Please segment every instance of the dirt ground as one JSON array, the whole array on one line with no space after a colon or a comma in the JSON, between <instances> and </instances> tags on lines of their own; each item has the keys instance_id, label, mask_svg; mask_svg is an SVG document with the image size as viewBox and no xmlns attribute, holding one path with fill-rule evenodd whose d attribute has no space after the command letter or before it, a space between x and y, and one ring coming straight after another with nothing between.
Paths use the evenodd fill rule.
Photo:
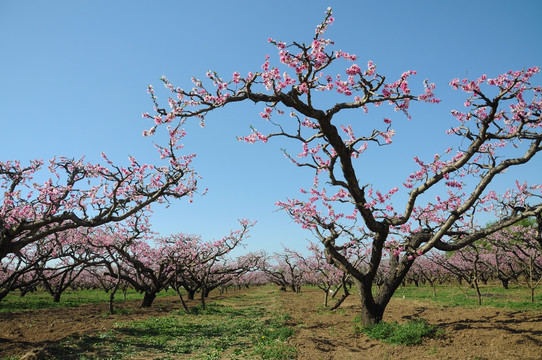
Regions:
<instances>
[{"instance_id":1,"label":"dirt ground","mask_svg":"<svg viewBox=\"0 0 542 360\"><path fill-rule=\"evenodd\" d=\"M360 310L355 296L351 295L337 312L322 311L323 293L318 290L307 289L298 294L290 292L280 293L283 310L292 316L288 323L295 329L295 336L289 341L298 349L298 359L322 360L337 359L429 359L493 360L497 359L542 360L542 313L513 311L485 307L479 308L445 308L426 302L398 299L393 300L388 307L384 320L401 322L419 317L424 318L432 325L437 325L444 332L438 338L424 340L422 344L414 346L388 345L353 332L353 319ZM153 316L167 315L170 311L181 308L177 297L157 298L151 309L139 309L139 301L132 301L119 304L118 308L129 309L129 314L107 315L107 304L96 304L70 308L41 310L12 313L0 313L0 358L17 355L31 359L34 351L65 338L106 331L112 328L116 322L137 320ZM211 294L211 300L224 297L217 294Z\"/></svg>"},{"instance_id":2,"label":"dirt ground","mask_svg":"<svg viewBox=\"0 0 542 360\"><path fill-rule=\"evenodd\" d=\"M429 302L425 302L401 299L393 299L385 312L384 321L401 323L410 319L423 318L443 331L443 334L433 339L426 339L419 345L414 346L390 345L372 340L368 336L353 333L353 319L360 310L359 299L352 294L335 313L321 311L324 297L323 292L314 290L300 293L285 293L281 294L285 311L293 315L290 324L297 330L292 341L298 351L298 359L308 360L353 359L427 359L496 360L500 359L542 360L542 312L533 312L511 311L487 307L476 308L454 307L439 307Z\"/></svg>"},{"instance_id":3,"label":"dirt ground","mask_svg":"<svg viewBox=\"0 0 542 360\"><path fill-rule=\"evenodd\" d=\"M0 359L11 356L22 356L27 355L28 359L38 359L40 356L32 356L32 353L38 353L40 349L68 337L76 337L101 332L105 332L113 328L115 323L139 320L155 316L167 315L172 311L181 309L181 304L177 296L155 298L152 307L143 309L139 307L141 300L121 302L115 305L115 310L119 310L117 315L108 315L109 308L107 303L83 305L78 307L45 309L20 312L0 313ZM225 298L217 292L210 293L210 301ZM185 300L190 308L200 303L199 300Z\"/></svg>"}]
</instances>

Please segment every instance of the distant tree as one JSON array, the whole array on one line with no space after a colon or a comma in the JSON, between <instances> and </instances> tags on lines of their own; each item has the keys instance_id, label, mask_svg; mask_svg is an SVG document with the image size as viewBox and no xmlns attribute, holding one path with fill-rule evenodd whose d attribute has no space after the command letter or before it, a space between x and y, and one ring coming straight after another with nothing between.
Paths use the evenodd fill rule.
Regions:
<instances>
[{"instance_id":1,"label":"distant tree","mask_svg":"<svg viewBox=\"0 0 542 360\"><path fill-rule=\"evenodd\" d=\"M441 253L429 253L423 256L425 257L420 257L413 265L406 278L414 277L418 280L420 280L424 283L428 282L433 287L433 297L436 297L436 287L437 283L442 284L449 276L449 272L437 263L441 259L446 258Z\"/></svg>"},{"instance_id":2,"label":"distant tree","mask_svg":"<svg viewBox=\"0 0 542 360\"><path fill-rule=\"evenodd\" d=\"M315 286L324 292L324 302L323 306L327 308L328 304L329 294L334 293L341 284L341 281L343 277L343 272L328 262L324 253L320 248L311 243L309 249L311 252L310 256L302 257L304 256L299 255L299 263L304 279L304 283Z\"/></svg>"},{"instance_id":3,"label":"distant tree","mask_svg":"<svg viewBox=\"0 0 542 360\"><path fill-rule=\"evenodd\" d=\"M138 222L133 222L126 226L117 225L113 227L108 227L106 232L101 229L90 229L89 244L101 252L103 258L103 262L106 269L105 275L117 280L112 296L122 281L126 282L137 291L144 294L141 304L141 308L151 307L158 293L169 286L169 282L174 273L170 262L164 255L164 249L160 246L152 245L153 235L149 228Z\"/></svg>"},{"instance_id":4,"label":"distant tree","mask_svg":"<svg viewBox=\"0 0 542 360\"><path fill-rule=\"evenodd\" d=\"M204 309L206 305L205 299L210 291L232 280L234 274L241 274L247 271L247 263L239 263L234 265L227 257L235 248L241 245L242 241L248 237L248 231L254 224L243 218L239 221L241 229L233 230L226 236L219 240L211 241L202 241L200 236L177 234L159 238L154 241L161 247L159 251L168 262L172 271L172 276L168 281L178 293L184 308L188 311L180 291L182 285L190 294L189 298L193 299L195 291L201 290L201 304Z\"/></svg>"},{"instance_id":5,"label":"distant tree","mask_svg":"<svg viewBox=\"0 0 542 360\"><path fill-rule=\"evenodd\" d=\"M482 295L480 289L480 281L486 284L491 272L491 271L481 259L482 253L480 248L474 243L450 254L449 257L443 256L431 258L433 261L454 276L458 280L459 286L465 282L471 287L475 289L477 295L478 305L482 305ZM466 296L468 295L466 290L464 290L460 287L464 292Z\"/></svg>"},{"instance_id":6,"label":"distant tree","mask_svg":"<svg viewBox=\"0 0 542 360\"><path fill-rule=\"evenodd\" d=\"M259 263L259 269L267 275L269 282L278 285L280 290L285 291L289 288L294 292L300 292L301 286L305 283L304 274L306 267L302 267L302 256L296 251L283 246L282 252L275 253L271 256L266 256Z\"/></svg>"},{"instance_id":7,"label":"distant tree","mask_svg":"<svg viewBox=\"0 0 542 360\"><path fill-rule=\"evenodd\" d=\"M542 185L510 184L510 190L500 196L492 185L499 176L531 161L542 150L541 87L531 85L531 78L540 71L538 67L508 72L493 78L483 75L474 80L456 78L450 82L452 88L466 93L465 111L451 110L456 122L447 133L459 139L455 151L453 145L427 160L415 156L416 171L409 175L382 171L387 165L385 156L380 156L381 168L368 168L362 163L356 166L353 161L364 156L379 156L373 145L381 147L391 144L395 135L391 119L385 115L370 119L369 113L376 107L388 104L409 118L409 105L414 102L439 103L434 93L435 85L426 80L421 94L416 95L410 88L410 80L415 71L405 71L395 82L376 72L376 66L371 60L364 66L357 65L357 56L341 50L328 50L334 42L322 36L334 20L330 8L309 43L270 41L278 50L281 66L272 66L268 56L260 71L241 76L237 71L229 81L210 71L206 74L212 86L194 77L191 91L176 87L166 78L161 79L171 92L167 110L151 94L156 105L156 114L146 116L156 121L149 134L164 124L195 117L203 121L208 113L233 103L245 102L266 104L260 115L275 130L266 135L253 127L251 135L239 138L247 142L266 141L276 137L289 139L302 145L298 156L287 154L297 166L315 169L316 177L311 188L302 191L303 199L288 199L277 204L299 224L313 233L337 267L352 277L361 302L361 315L363 326L380 322L389 301L418 257L433 249L444 251L458 250L526 218L542 214L541 193ZM368 267L357 268L340 253L344 243L365 242L368 247ZM382 176L395 179L397 186L385 190L369 184L364 174L382 172ZM476 226L476 213L498 211L501 219L488 227ZM405 203L392 202L402 183ZM381 286L373 293L373 285L380 270L383 275ZM332 67L341 62L348 63L341 73L332 72ZM392 249L385 246L393 241L397 245Z\"/></svg>"},{"instance_id":8,"label":"distant tree","mask_svg":"<svg viewBox=\"0 0 542 360\"><path fill-rule=\"evenodd\" d=\"M498 274L504 273L503 269L515 269L514 276L522 272L526 285L531 289L531 302L534 302L535 290L542 281L542 216L539 216L535 219L526 219L492 235L488 239L488 243L494 253L502 253L506 254L505 264L511 264L505 267L502 260L500 266L501 272Z\"/></svg>"}]
</instances>

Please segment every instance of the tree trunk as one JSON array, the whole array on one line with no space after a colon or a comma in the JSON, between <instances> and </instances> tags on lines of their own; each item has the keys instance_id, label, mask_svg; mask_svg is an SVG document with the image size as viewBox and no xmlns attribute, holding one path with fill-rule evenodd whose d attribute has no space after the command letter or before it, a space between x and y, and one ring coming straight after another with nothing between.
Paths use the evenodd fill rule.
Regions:
<instances>
[{"instance_id":1,"label":"tree trunk","mask_svg":"<svg viewBox=\"0 0 542 360\"><path fill-rule=\"evenodd\" d=\"M380 306L376 303L372 294L371 288L371 284L364 283L354 278L354 282L356 286L357 292L360 298L361 302L361 317L363 327L374 325L382 321L385 306Z\"/></svg>"},{"instance_id":2,"label":"tree trunk","mask_svg":"<svg viewBox=\"0 0 542 360\"><path fill-rule=\"evenodd\" d=\"M431 286L432 286L433 292L433 297L436 297L436 281L432 280L427 280L429 281Z\"/></svg>"},{"instance_id":3,"label":"tree trunk","mask_svg":"<svg viewBox=\"0 0 542 360\"><path fill-rule=\"evenodd\" d=\"M194 300L195 295L195 291L194 290L190 290L185 288L187 292L187 299L190 300Z\"/></svg>"},{"instance_id":4,"label":"tree trunk","mask_svg":"<svg viewBox=\"0 0 542 360\"><path fill-rule=\"evenodd\" d=\"M341 298L330 308L330 310L334 310L338 308L344 301L349 295L349 293L344 293Z\"/></svg>"},{"instance_id":5,"label":"tree trunk","mask_svg":"<svg viewBox=\"0 0 542 360\"><path fill-rule=\"evenodd\" d=\"M502 284L504 289L509 289L509 280L508 278L500 277L499 278Z\"/></svg>"},{"instance_id":6,"label":"tree trunk","mask_svg":"<svg viewBox=\"0 0 542 360\"><path fill-rule=\"evenodd\" d=\"M208 292L207 289L203 288L201 292L201 301L202 309L205 310L206 310L205 293Z\"/></svg>"},{"instance_id":7,"label":"tree trunk","mask_svg":"<svg viewBox=\"0 0 542 360\"><path fill-rule=\"evenodd\" d=\"M114 308L113 303L115 294L117 290L116 286L111 292L109 298L109 312L112 316L114 313Z\"/></svg>"},{"instance_id":8,"label":"tree trunk","mask_svg":"<svg viewBox=\"0 0 542 360\"><path fill-rule=\"evenodd\" d=\"M109 299L109 312L112 316L114 313L114 306L113 304L115 295L118 290L120 286L120 276L118 280L115 284L115 285L111 291Z\"/></svg>"},{"instance_id":9,"label":"tree trunk","mask_svg":"<svg viewBox=\"0 0 542 360\"><path fill-rule=\"evenodd\" d=\"M480 307L482 304L482 298L479 285L479 276L478 267L479 255L478 250L476 250L474 262L473 260L473 271L474 279L473 284L475 288L477 294L478 304Z\"/></svg>"},{"instance_id":10,"label":"tree trunk","mask_svg":"<svg viewBox=\"0 0 542 360\"><path fill-rule=\"evenodd\" d=\"M477 302L480 307L482 304L482 297L477 277L475 277L474 282L473 284L477 295Z\"/></svg>"},{"instance_id":11,"label":"tree trunk","mask_svg":"<svg viewBox=\"0 0 542 360\"><path fill-rule=\"evenodd\" d=\"M344 279L343 279L341 284L343 287L344 294L343 295L335 304L336 305L332 306L330 310L334 310L338 308L350 294L348 290L347 286L344 281ZM337 291L333 294L335 295L338 291Z\"/></svg>"},{"instance_id":12,"label":"tree trunk","mask_svg":"<svg viewBox=\"0 0 542 360\"><path fill-rule=\"evenodd\" d=\"M153 302L156 297L156 293L152 292L145 292L143 300L140 307L144 308L147 307L151 307L151 306Z\"/></svg>"},{"instance_id":13,"label":"tree trunk","mask_svg":"<svg viewBox=\"0 0 542 360\"><path fill-rule=\"evenodd\" d=\"M341 283L335 290L333 293L331 298L334 299L342 287L344 285Z\"/></svg>"},{"instance_id":14,"label":"tree trunk","mask_svg":"<svg viewBox=\"0 0 542 360\"><path fill-rule=\"evenodd\" d=\"M180 291L177 292L180 299L182 305L186 313L189 314L190 312L186 304Z\"/></svg>"},{"instance_id":15,"label":"tree trunk","mask_svg":"<svg viewBox=\"0 0 542 360\"><path fill-rule=\"evenodd\" d=\"M361 314L362 324L364 327L374 325L381 322L383 318L384 309L382 309L375 304L364 303L362 300L362 305Z\"/></svg>"},{"instance_id":16,"label":"tree trunk","mask_svg":"<svg viewBox=\"0 0 542 360\"><path fill-rule=\"evenodd\" d=\"M59 303L60 301L61 296L61 292L59 291L60 292L55 292L53 295L53 302L55 303Z\"/></svg>"}]
</instances>

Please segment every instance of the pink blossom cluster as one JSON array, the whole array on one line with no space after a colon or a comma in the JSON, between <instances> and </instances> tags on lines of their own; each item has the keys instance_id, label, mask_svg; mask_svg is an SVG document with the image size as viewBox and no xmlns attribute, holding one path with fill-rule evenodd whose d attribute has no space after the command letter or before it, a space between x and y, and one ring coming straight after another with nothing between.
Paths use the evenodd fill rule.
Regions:
<instances>
[{"instance_id":1,"label":"pink blossom cluster","mask_svg":"<svg viewBox=\"0 0 542 360\"><path fill-rule=\"evenodd\" d=\"M290 199L285 202L280 201L275 204L290 214L294 219L298 223L304 228L314 228L328 224L333 224L337 222L342 218L351 220L355 220L358 212L355 208L351 214L347 214L340 212L335 212L334 203L347 201L351 198L347 191L341 189L331 196L328 196L325 189L319 190L314 187L307 191L303 189L299 190L303 194L311 195L307 202L294 199ZM323 206L327 210L325 212L317 210L319 205Z\"/></svg>"},{"instance_id":2,"label":"pink blossom cluster","mask_svg":"<svg viewBox=\"0 0 542 360\"><path fill-rule=\"evenodd\" d=\"M243 141L247 143L254 143L257 141L267 142L268 138L260 132L254 128L252 128L252 131L250 135L242 137L238 137L237 139L241 141Z\"/></svg>"}]
</instances>

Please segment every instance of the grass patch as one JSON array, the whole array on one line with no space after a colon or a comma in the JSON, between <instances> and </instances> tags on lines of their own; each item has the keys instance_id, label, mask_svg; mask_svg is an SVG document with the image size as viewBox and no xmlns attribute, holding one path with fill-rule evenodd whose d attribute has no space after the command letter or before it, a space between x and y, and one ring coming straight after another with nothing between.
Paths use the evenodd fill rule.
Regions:
<instances>
[{"instance_id":1,"label":"grass patch","mask_svg":"<svg viewBox=\"0 0 542 360\"><path fill-rule=\"evenodd\" d=\"M258 355L262 359L291 359L295 358L296 354L295 348L288 346L285 342L294 334L294 330L285 325L284 321L288 320L289 315L283 316L275 315L270 319L266 320L259 326L256 332L253 336L252 342L254 345L254 353Z\"/></svg>"},{"instance_id":2,"label":"grass patch","mask_svg":"<svg viewBox=\"0 0 542 360\"><path fill-rule=\"evenodd\" d=\"M199 307L189 314L181 311L175 311L166 316L130 322L119 323L109 332L76 339L69 339L48 348L49 359L129 359L133 358L164 359L176 359L188 357L192 359L294 359L297 351L286 343L293 332L285 323L288 317L276 312L271 306L278 294L260 296L263 289L268 292L270 288L262 288L245 294L241 302L238 297L229 302L227 299L207 304L206 310Z\"/></svg>"},{"instance_id":3,"label":"grass patch","mask_svg":"<svg viewBox=\"0 0 542 360\"><path fill-rule=\"evenodd\" d=\"M371 326L363 327L360 325L361 321L360 317L356 317L355 322L355 328L356 332L362 332L369 336L372 340L373 339L396 345L415 345L420 343L424 337L433 337L436 333L436 326L430 326L425 319L416 319L403 324L381 322Z\"/></svg>"},{"instance_id":4,"label":"grass patch","mask_svg":"<svg viewBox=\"0 0 542 360\"><path fill-rule=\"evenodd\" d=\"M421 285L418 287L411 285L398 288L394 296L396 298L402 298L410 300L415 300L432 301L440 305L454 307L460 306L471 307L477 307L477 298L475 290L467 287L464 285L461 290L457 285L438 285L436 288L436 296L433 298L433 290L431 286L427 285ZM501 286L496 284L481 285L482 299L482 305L515 310L521 310L542 311L542 287L535 295L535 303L530 302L530 289L524 286L516 285L510 285L510 289L505 289Z\"/></svg>"},{"instance_id":5,"label":"grass patch","mask_svg":"<svg viewBox=\"0 0 542 360\"><path fill-rule=\"evenodd\" d=\"M106 303L109 301L109 294L102 290L79 290L77 291L67 291L61 295L61 299L59 303L54 303L50 294L46 292L41 291L29 293L22 297L14 293L8 294L0 303L0 312L6 312L32 310L51 308L56 308L73 307L87 304ZM126 300L135 300L140 301L143 299L143 295L134 290L128 290L126 296ZM116 294L114 304L124 302L124 294L120 291ZM174 295L174 293L162 291L156 297L161 297Z\"/></svg>"}]
</instances>

